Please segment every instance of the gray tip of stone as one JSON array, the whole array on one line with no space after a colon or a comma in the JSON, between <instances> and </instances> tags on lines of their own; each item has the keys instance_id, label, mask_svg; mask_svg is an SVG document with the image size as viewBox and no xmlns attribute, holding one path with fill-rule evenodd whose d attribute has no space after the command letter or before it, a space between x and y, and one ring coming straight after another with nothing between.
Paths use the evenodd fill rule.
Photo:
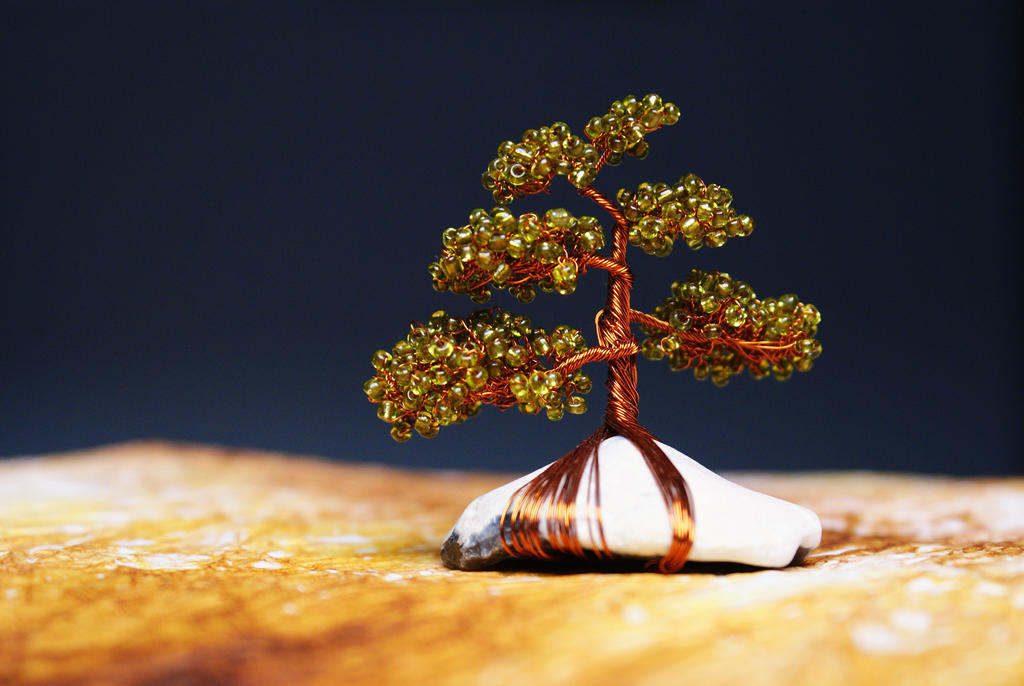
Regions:
<instances>
[{"instance_id":1,"label":"gray tip of stone","mask_svg":"<svg viewBox=\"0 0 1024 686\"><path fill-rule=\"evenodd\" d=\"M806 558L814 549L814 547L798 547L794 556L791 562L789 566L801 564Z\"/></svg>"},{"instance_id":2,"label":"gray tip of stone","mask_svg":"<svg viewBox=\"0 0 1024 686\"><path fill-rule=\"evenodd\" d=\"M469 571L478 571L494 566L510 557L501 544L498 534L498 523L496 520L491 526L487 527L486 535L470 540L464 540L457 530L453 530L441 547L440 556L443 563L447 568Z\"/></svg>"}]
</instances>

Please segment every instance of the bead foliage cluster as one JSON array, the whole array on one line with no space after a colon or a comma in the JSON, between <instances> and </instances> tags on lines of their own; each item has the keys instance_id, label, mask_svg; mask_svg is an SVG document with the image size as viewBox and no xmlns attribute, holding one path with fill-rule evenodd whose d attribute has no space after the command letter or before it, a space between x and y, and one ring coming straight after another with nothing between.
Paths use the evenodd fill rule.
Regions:
<instances>
[{"instance_id":1,"label":"bead foliage cluster","mask_svg":"<svg viewBox=\"0 0 1024 686\"><path fill-rule=\"evenodd\" d=\"M789 378L794 370L809 371L813 361L821 352L821 345L814 337L821 319L819 311L813 305L801 303L796 295L788 294L772 299L758 300L749 285L721 272L704 272L695 268L688 279L671 284L673 295L655 309L655 317L668 325L660 328L644 327L649 336L641 345L641 352L651 360L667 358L672 370L691 368L699 381L710 377L716 385L724 386L730 377L746 368L757 379L771 375L780 381Z\"/></svg>"},{"instance_id":2,"label":"bead foliage cluster","mask_svg":"<svg viewBox=\"0 0 1024 686\"><path fill-rule=\"evenodd\" d=\"M696 175L691 174L681 177L674 185L641 183L635 191L620 189L616 197L625 218L629 221L628 238L630 243L653 255L666 256L671 253L675 239L681 236L689 248L698 249L703 246L720 247L725 244L728 238L747 236L753 231L753 222L749 216L737 214L731 206L733 198L728 189L715 184L708 185Z\"/></svg>"},{"instance_id":3,"label":"bead foliage cluster","mask_svg":"<svg viewBox=\"0 0 1024 686\"><path fill-rule=\"evenodd\" d=\"M578 190L593 183L603 163L618 164L627 153L641 159L647 155L648 150L645 135L663 126L678 122L680 115L678 107L671 103L663 103L659 95L649 94L639 99L631 95L613 102L607 114L591 118L584 130L588 140L572 133L568 125L563 122L555 122L549 126L526 130L519 142L507 140L501 143L494 158L482 176L482 183L498 204L507 204L516 198L536 193L547 188L554 176L563 174Z\"/></svg>"},{"instance_id":4,"label":"bead foliage cluster","mask_svg":"<svg viewBox=\"0 0 1024 686\"><path fill-rule=\"evenodd\" d=\"M567 326L560 326L549 332L532 326L527 317L493 308L474 312L465 320L441 311L435 312L425 324L413 323L407 336L395 344L390 351L379 350L371 357L376 374L364 383L363 389L370 401L378 404L377 416L391 425L391 436L398 441L409 440L413 430L428 438L437 435L440 427L460 423L477 414L483 402L509 408L515 403L523 413L534 414L544 411L550 420L560 420L565 412L583 413L587 404L579 394L588 393L592 386L590 378L580 372L564 375L555 368L568 356L587 347L580 332Z\"/></svg>"},{"instance_id":5,"label":"bead foliage cluster","mask_svg":"<svg viewBox=\"0 0 1024 686\"><path fill-rule=\"evenodd\" d=\"M655 131L664 125L673 125L679 121L680 112L676 104L663 102L659 95L649 94L639 99L631 95L612 103L607 114L591 118L583 130L595 147L608 153L607 163L614 165L619 163L626 154L641 159L645 158L650 150L645 138L646 134Z\"/></svg>"},{"instance_id":6,"label":"bead foliage cluster","mask_svg":"<svg viewBox=\"0 0 1024 686\"><path fill-rule=\"evenodd\" d=\"M634 190L620 189L614 202L591 185L604 164L619 164L627 154L642 159L649 153L645 135L680 119L678 107L653 94L613 101L607 113L590 119L579 137L563 122L525 131L520 141L504 141L481 179L499 207L473 210L466 224L442 232L442 252L428 267L434 289L467 295L476 303L488 302L493 289L506 289L521 302L531 302L538 291L573 294L579 275L591 267L609 270L609 303L649 335L639 348L649 359L667 359L671 370L692 369L695 376L722 385L745 368L756 378L788 379L794 370L807 371L822 349L815 337L820 315L813 305L801 303L794 294L759 301L748 285L724 273L693 270L688 280L674 283L671 295L650 315L629 309L628 289L620 288L632 276L619 249L627 242L655 256L668 256L680 238L690 248L721 247L731 238L750 235L754 225L750 217L735 212L731 191L689 173L674 184L642 183ZM578 331L564 325L549 331L532 327L527 318L494 308L475 312L464 320L439 310L424 324L412 322L409 334L389 350L377 350L371 361L377 373L363 387L397 441L407 440L414 430L428 439L442 427L463 422L487 403L559 420L566 413L584 413L591 379L577 371L584 363L600 359L612 362L635 354L636 344L588 349ZM597 254L605 245L604 231L593 216L574 216L562 208L516 216L503 206L517 198L546 190L558 174L613 217L616 249L611 257ZM609 399L628 406L629 388L617 395L610 385ZM606 320L597 318L598 337L608 333Z\"/></svg>"},{"instance_id":7,"label":"bead foliage cluster","mask_svg":"<svg viewBox=\"0 0 1024 686\"><path fill-rule=\"evenodd\" d=\"M577 218L564 209L550 209L541 217L532 213L516 216L503 207L497 207L488 212L480 208L471 212L467 226L447 228L442 235L443 250L438 260L429 265L434 290L468 294L477 303L485 303L491 295L491 287L506 288L522 302L531 302L535 296L535 287L565 295L573 292L585 258L604 246L603 230L594 217L584 216Z\"/></svg>"}]
</instances>

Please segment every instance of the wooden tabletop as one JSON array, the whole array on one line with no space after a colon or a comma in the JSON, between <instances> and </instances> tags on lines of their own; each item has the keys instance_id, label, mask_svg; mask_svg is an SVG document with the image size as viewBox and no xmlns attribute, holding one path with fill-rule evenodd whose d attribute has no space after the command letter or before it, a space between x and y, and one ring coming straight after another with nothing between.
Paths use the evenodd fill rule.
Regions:
<instances>
[{"instance_id":1,"label":"wooden tabletop","mask_svg":"<svg viewBox=\"0 0 1024 686\"><path fill-rule=\"evenodd\" d=\"M772 571L704 565L668 577L629 568L531 567L467 574L442 567L437 548L468 501L507 480L509 475L423 472L197 446L151 442L126 444L79 453L0 461L0 684L528 684L695 684L923 684L1024 684L1024 478L960 479L863 473L733 474L731 479L807 506L819 513L825 530L822 547L801 566Z\"/></svg>"}]
</instances>

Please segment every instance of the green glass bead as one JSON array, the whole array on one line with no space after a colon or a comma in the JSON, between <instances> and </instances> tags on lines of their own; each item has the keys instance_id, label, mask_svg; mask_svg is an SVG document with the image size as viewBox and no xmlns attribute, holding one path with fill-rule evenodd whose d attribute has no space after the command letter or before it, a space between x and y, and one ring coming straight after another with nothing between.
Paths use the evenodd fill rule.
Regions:
<instances>
[{"instance_id":1,"label":"green glass bead","mask_svg":"<svg viewBox=\"0 0 1024 686\"><path fill-rule=\"evenodd\" d=\"M457 235L458 230L453 227L450 227L442 233L442 244L444 248L451 250L455 248Z\"/></svg>"},{"instance_id":2,"label":"green glass bead","mask_svg":"<svg viewBox=\"0 0 1024 686\"><path fill-rule=\"evenodd\" d=\"M813 360L820 356L822 349L821 343L814 339L803 339L796 342L796 349L799 355L805 358Z\"/></svg>"},{"instance_id":3,"label":"green glass bead","mask_svg":"<svg viewBox=\"0 0 1024 686\"><path fill-rule=\"evenodd\" d=\"M378 350L371 356L371 365L378 371L384 371L388 366L391 360L393 359L391 354L384 350Z\"/></svg>"},{"instance_id":4,"label":"green glass bead","mask_svg":"<svg viewBox=\"0 0 1024 686\"><path fill-rule=\"evenodd\" d=\"M562 208L549 209L545 214L543 220L544 225L550 229L555 229L567 227L571 223L572 217L568 211Z\"/></svg>"},{"instance_id":5,"label":"green glass bead","mask_svg":"<svg viewBox=\"0 0 1024 686\"><path fill-rule=\"evenodd\" d=\"M602 247L603 243L603 237L598 233L594 231L586 231L578 238L577 247L580 252L589 253L594 252Z\"/></svg>"},{"instance_id":6,"label":"green glass bead","mask_svg":"<svg viewBox=\"0 0 1024 686\"><path fill-rule=\"evenodd\" d=\"M513 294L520 302L529 303L535 300L536 292L532 285L525 284L516 288L515 292Z\"/></svg>"},{"instance_id":7,"label":"green glass bead","mask_svg":"<svg viewBox=\"0 0 1024 686\"><path fill-rule=\"evenodd\" d=\"M526 165L533 164L534 159L535 150L524 143L516 146L512 151L509 157L514 161Z\"/></svg>"},{"instance_id":8,"label":"green glass bead","mask_svg":"<svg viewBox=\"0 0 1024 686\"><path fill-rule=\"evenodd\" d=\"M461 262L466 263L472 262L476 259L477 250L475 244L466 244L459 247L456 254Z\"/></svg>"},{"instance_id":9,"label":"green glass bead","mask_svg":"<svg viewBox=\"0 0 1024 686\"><path fill-rule=\"evenodd\" d=\"M719 308L720 304L718 300L714 294L707 294L701 298L700 304L701 310L705 313L710 314L714 312Z\"/></svg>"},{"instance_id":10,"label":"green glass bead","mask_svg":"<svg viewBox=\"0 0 1024 686\"><path fill-rule=\"evenodd\" d=\"M508 235L503 232L497 232L492 234L487 244L487 248L496 253L499 253L505 251L507 247Z\"/></svg>"},{"instance_id":11,"label":"green glass bead","mask_svg":"<svg viewBox=\"0 0 1024 686\"><path fill-rule=\"evenodd\" d=\"M371 401L378 401L385 397L387 390L386 384L379 377L373 377L365 382L363 385L364 392Z\"/></svg>"},{"instance_id":12,"label":"green glass bead","mask_svg":"<svg viewBox=\"0 0 1024 686\"><path fill-rule=\"evenodd\" d=\"M578 372L571 378L571 383L578 393L588 394L592 389L592 380L588 375L582 372Z\"/></svg>"},{"instance_id":13,"label":"green glass bead","mask_svg":"<svg viewBox=\"0 0 1024 686\"><path fill-rule=\"evenodd\" d=\"M644 96L640 101L644 108L648 110L653 110L661 109L663 105L661 97L659 95L651 93Z\"/></svg>"},{"instance_id":14,"label":"green glass bead","mask_svg":"<svg viewBox=\"0 0 1024 686\"><path fill-rule=\"evenodd\" d=\"M398 388L403 390L408 388L413 371L413 367L410 365L401 365L392 372L392 376Z\"/></svg>"},{"instance_id":15,"label":"green glass bead","mask_svg":"<svg viewBox=\"0 0 1024 686\"><path fill-rule=\"evenodd\" d=\"M522 373L515 373L509 380L509 387L510 391L517 400L522 400L530 396L530 391L528 385L528 377Z\"/></svg>"},{"instance_id":16,"label":"green glass bead","mask_svg":"<svg viewBox=\"0 0 1024 686\"><path fill-rule=\"evenodd\" d=\"M531 213L520 216L517 222L518 233L527 244L531 244L537 240L540 236L542 231L542 225L538 215Z\"/></svg>"},{"instance_id":17,"label":"green glass bead","mask_svg":"<svg viewBox=\"0 0 1024 686\"><path fill-rule=\"evenodd\" d=\"M691 216L683 219L679 224L679 230L683 237L688 240L697 239L699 240L703 238L704 228L702 224L695 218Z\"/></svg>"},{"instance_id":18,"label":"green glass bead","mask_svg":"<svg viewBox=\"0 0 1024 686\"><path fill-rule=\"evenodd\" d=\"M414 370L410 378L409 392L417 396L423 396L431 390L432 384L431 379L425 370Z\"/></svg>"},{"instance_id":19,"label":"green glass bead","mask_svg":"<svg viewBox=\"0 0 1024 686\"><path fill-rule=\"evenodd\" d=\"M507 352L509 347L509 343L507 339L496 336L487 341L486 347L487 355L493 360L502 358Z\"/></svg>"},{"instance_id":20,"label":"green glass bead","mask_svg":"<svg viewBox=\"0 0 1024 686\"><path fill-rule=\"evenodd\" d=\"M661 204L661 216L666 222L676 223L680 222L684 217L684 205L675 200L671 200ZM672 189L668 189L670 193Z\"/></svg>"},{"instance_id":21,"label":"green glass bead","mask_svg":"<svg viewBox=\"0 0 1024 686\"><path fill-rule=\"evenodd\" d=\"M476 291L470 294L470 299L474 302L478 304L484 304L491 298L492 292L486 288L482 290Z\"/></svg>"},{"instance_id":22,"label":"green glass bead","mask_svg":"<svg viewBox=\"0 0 1024 686\"><path fill-rule=\"evenodd\" d=\"M594 117L584 126L584 132L592 141L605 133L603 123L601 117Z\"/></svg>"},{"instance_id":23,"label":"green glass bead","mask_svg":"<svg viewBox=\"0 0 1024 686\"><path fill-rule=\"evenodd\" d=\"M648 189L641 189L637 194L634 204L637 209L643 213L651 212L657 208L657 203L656 198L652 190Z\"/></svg>"},{"instance_id":24,"label":"green glass bead","mask_svg":"<svg viewBox=\"0 0 1024 686\"><path fill-rule=\"evenodd\" d=\"M545 373L545 382L549 390L554 390L560 388L564 382L564 379L561 373L556 370L550 370Z\"/></svg>"},{"instance_id":25,"label":"green glass bead","mask_svg":"<svg viewBox=\"0 0 1024 686\"><path fill-rule=\"evenodd\" d=\"M701 381L707 379L710 371L710 368L708 364L704 362L700 362L702 363L697 364L693 369L694 376L696 380Z\"/></svg>"},{"instance_id":26,"label":"green glass bead","mask_svg":"<svg viewBox=\"0 0 1024 686\"><path fill-rule=\"evenodd\" d=\"M435 336L431 341L428 350L431 356L435 359L444 359L451 355L454 350L454 344L450 338L446 336Z\"/></svg>"},{"instance_id":27,"label":"green glass bead","mask_svg":"<svg viewBox=\"0 0 1024 686\"><path fill-rule=\"evenodd\" d=\"M680 178L680 183L684 186L687 196L698 196L703 193L705 186L702 180L696 174L688 174Z\"/></svg>"},{"instance_id":28,"label":"green glass bead","mask_svg":"<svg viewBox=\"0 0 1024 686\"><path fill-rule=\"evenodd\" d=\"M540 180L547 179L555 170L555 164L549 157L541 157L534 162L530 168L530 175L534 178Z\"/></svg>"},{"instance_id":29,"label":"green glass bead","mask_svg":"<svg viewBox=\"0 0 1024 686\"><path fill-rule=\"evenodd\" d=\"M693 319L681 310L674 310L669 316L668 323L676 329L681 331L685 331L690 329L693 323Z\"/></svg>"},{"instance_id":30,"label":"green glass bead","mask_svg":"<svg viewBox=\"0 0 1024 686\"><path fill-rule=\"evenodd\" d=\"M388 400L384 400L378 405L377 412L378 417L384 421L390 423L397 421L401 416L401 412L397 405L392 401Z\"/></svg>"},{"instance_id":31,"label":"green glass bead","mask_svg":"<svg viewBox=\"0 0 1024 686\"><path fill-rule=\"evenodd\" d=\"M486 224L476 229L473 236L473 243L480 248L485 247L493 234L494 230L490 224Z\"/></svg>"},{"instance_id":32,"label":"green glass bead","mask_svg":"<svg viewBox=\"0 0 1024 686\"><path fill-rule=\"evenodd\" d=\"M705 236L705 244L710 248L720 248L725 245L725 243L728 238L724 230L711 230Z\"/></svg>"},{"instance_id":33,"label":"green glass bead","mask_svg":"<svg viewBox=\"0 0 1024 686\"><path fill-rule=\"evenodd\" d=\"M516 404L520 412L526 414L535 415L540 411L537 405L531 402L520 402Z\"/></svg>"},{"instance_id":34,"label":"green glass bead","mask_svg":"<svg viewBox=\"0 0 1024 686\"><path fill-rule=\"evenodd\" d=\"M564 416L564 409L561 405L552 407L550 406L546 408L546 415L549 420L553 421L557 421L561 420Z\"/></svg>"},{"instance_id":35,"label":"green glass bead","mask_svg":"<svg viewBox=\"0 0 1024 686\"><path fill-rule=\"evenodd\" d=\"M587 404L585 399L579 396L572 396L568 398L565 406L569 413L574 414L584 414L587 410Z\"/></svg>"},{"instance_id":36,"label":"green glass bead","mask_svg":"<svg viewBox=\"0 0 1024 686\"><path fill-rule=\"evenodd\" d=\"M527 182L529 178L529 168L523 164L516 162L510 166L507 173L507 177L510 183L514 186L520 186Z\"/></svg>"},{"instance_id":37,"label":"green glass bead","mask_svg":"<svg viewBox=\"0 0 1024 686\"><path fill-rule=\"evenodd\" d=\"M531 347L535 354L539 356L546 356L552 351L551 341L547 334L541 332L534 335L531 340Z\"/></svg>"},{"instance_id":38,"label":"green glass bead","mask_svg":"<svg viewBox=\"0 0 1024 686\"><path fill-rule=\"evenodd\" d=\"M437 425L433 423L432 418L429 414L423 413L417 415L414 425L415 430L422 436L425 438L431 438L437 435L438 431Z\"/></svg>"},{"instance_id":39,"label":"green glass bead","mask_svg":"<svg viewBox=\"0 0 1024 686\"><path fill-rule=\"evenodd\" d=\"M563 250L561 246L554 242L550 241L540 241L535 244L533 251L534 258L543 264L554 264L563 254Z\"/></svg>"},{"instance_id":40,"label":"green glass bead","mask_svg":"<svg viewBox=\"0 0 1024 686\"><path fill-rule=\"evenodd\" d=\"M578 268L574 261L566 259L562 259L553 268L551 274L553 282L556 286L567 284L575 284Z\"/></svg>"},{"instance_id":41,"label":"green glass bead","mask_svg":"<svg viewBox=\"0 0 1024 686\"><path fill-rule=\"evenodd\" d=\"M782 360L771 367L772 374L775 379L780 381L784 381L788 379L792 376L793 366L789 360Z\"/></svg>"},{"instance_id":42,"label":"green glass bead","mask_svg":"<svg viewBox=\"0 0 1024 686\"><path fill-rule=\"evenodd\" d=\"M817 326L821 321L821 315L817 308L812 304L804 304L800 309L802 318L813 326Z\"/></svg>"},{"instance_id":43,"label":"green glass bead","mask_svg":"<svg viewBox=\"0 0 1024 686\"><path fill-rule=\"evenodd\" d=\"M512 270L510 266L503 262L498 262L492 266L494 267L491 273L492 282L499 285L505 282L512 274Z\"/></svg>"},{"instance_id":44,"label":"green glass bead","mask_svg":"<svg viewBox=\"0 0 1024 686\"><path fill-rule=\"evenodd\" d=\"M754 221L748 216L742 215L738 217L741 225L741 230L736 234L740 236L749 236L753 230L754 226Z\"/></svg>"},{"instance_id":45,"label":"green glass bead","mask_svg":"<svg viewBox=\"0 0 1024 686\"><path fill-rule=\"evenodd\" d=\"M660 346L665 353L672 353L681 347L681 340L672 334L661 339Z\"/></svg>"},{"instance_id":46,"label":"green glass bead","mask_svg":"<svg viewBox=\"0 0 1024 686\"><path fill-rule=\"evenodd\" d=\"M528 377L528 386L531 392L537 395L542 396L546 395L549 391L545 374L539 371L535 371Z\"/></svg>"},{"instance_id":47,"label":"green glass bead","mask_svg":"<svg viewBox=\"0 0 1024 686\"><path fill-rule=\"evenodd\" d=\"M711 340L719 338L722 334L721 326L714 323L708 323L702 328L702 332L705 338Z\"/></svg>"},{"instance_id":48,"label":"green glass bead","mask_svg":"<svg viewBox=\"0 0 1024 686\"><path fill-rule=\"evenodd\" d=\"M712 212L712 216L710 220L710 226L714 229L718 229L725 233L725 227L730 218L729 214L727 211L720 209L714 209Z\"/></svg>"},{"instance_id":49,"label":"green glass bead","mask_svg":"<svg viewBox=\"0 0 1024 686\"><path fill-rule=\"evenodd\" d=\"M509 211L505 208L499 207L492 210L491 214L494 232L507 232L513 229L516 225L516 217Z\"/></svg>"},{"instance_id":50,"label":"green glass bead","mask_svg":"<svg viewBox=\"0 0 1024 686\"><path fill-rule=\"evenodd\" d=\"M804 372L810 371L813 365L813 361L809 357L800 358L793 363L794 367L797 371Z\"/></svg>"},{"instance_id":51,"label":"green glass bead","mask_svg":"<svg viewBox=\"0 0 1024 686\"><path fill-rule=\"evenodd\" d=\"M673 371L680 371L688 367L689 359L682 351L678 350L669 355L669 368Z\"/></svg>"},{"instance_id":52,"label":"green glass bead","mask_svg":"<svg viewBox=\"0 0 1024 686\"><path fill-rule=\"evenodd\" d=\"M440 265L446 276L451 280L457 279L463 271L463 263L456 257L450 256L442 259Z\"/></svg>"},{"instance_id":53,"label":"green glass bead","mask_svg":"<svg viewBox=\"0 0 1024 686\"><path fill-rule=\"evenodd\" d=\"M702 223L706 224L710 222L714 215L713 207L710 202L703 201L697 204L695 218Z\"/></svg>"},{"instance_id":54,"label":"green glass bead","mask_svg":"<svg viewBox=\"0 0 1024 686\"><path fill-rule=\"evenodd\" d=\"M409 424L405 422L397 422L392 425L390 432L391 437L398 442L406 442L411 436L412 430Z\"/></svg>"},{"instance_id":55,"label":"green glass bead","mask_svg":"<svg viewBox=\"0 0 1024 686\"><path fill-rule=\"evenodd\" d=\"M452 355L450 362L455 368L465 368L475 366L479 359L478 353L472 350L462 349L457 349Z\"/></svg>"},{"instance_id":56,"label":"green glass bead","mask_svg":"<svg viewBox=\"0 0 1024 686\"><path fill-rule=\"evenodd\" d=\"M786 294L781 296L777 299L778 307L784 312L791 313L795 311L800 303L797 296L794 294Z\"/></svg>"},{"instance_id":57,"label":"green glass bead","mask_svg":"<svg viewBox=\"0 0 1024 686\"><path fill-rule=\"evenodd\" d=\"M505 375L506 367L501 361L492 359L486 363L486 370L488 375L488 379L498 379Z\"/></svg>"},{"instance_id":58,"label":"green glass bead","mask_svg":"<svg viewBox=\"0 0 1024 686\"><path fill-rule=\"evenodd\" d=\"M740 304L736 302L731 302L726 308L723 314L723 321L730 326L736 328L743 326L746 323L747 315L746 309Z\"/></svg>"},{"instance_id":59,"label":"green glass bead","mask_svg":"<svg viewBox=\"0 0 1024 686\"><path fill-rule=\"evenodd\" d=\"M431 368L431 381L434 386L445 386L451 381L451 376L447 368L441 365L436 365Z\"/></svg>"},{"instance_id":60,"label":"green glass bead","mask_svg":"<svg viewBox=\"0 0 1024 686\"><path fill-rule=\"evenodd\" d=\"M455 406L462 405L468 397L469 393L469 390L465 383L457 382L448 387L447 396L450 402Z\"/></svg>"},{"instance_id":61,"label":"green glass bead","mask_svg":"<svg viewBox=\"0 0 1024 686\"><path fill-rule=\"evenodd\" d=\"M471 226L463 226L455 230L454 238L455 248L473 243L475 232Z\"/></svg>"},{"instance_id":62,"label":"green glass bead","mask_svg":"<svg viewBox=\"0 0 1024 686\"><path fill-rule=\"evenodd\" d=\"M520 235L516 235L509 238L506 252L512 259L519 259L525 254L528 249L527 243Z\"/></svg>"},{"instance_id":63,"label":"green glass bead","mask_svg":"<svg viewBox=\"0 0 1024 686\"><path fill-rule=\"evenodd\" d=\"M480 267L487 270L496 265L494 253L488 248L482 247L476 251L475 263Z\"/></svg>"},{"instance_id":64,"label":"green glass bead","mask_svg":"<svg viewBox=\"0 0 1024 686\"><path fill-rule=\"evenodd\" d=\"M563 147L564 152L571 157L580 157L583 153L586 143L580 136L573 135L566 138ZM559 173L563 173L560 170Z\"/></svg>"},{"instance_id":65,"label":"green glass bead","mask_svg":"<svg viewBox=\"0 0 1024 686\"><path fill-rule=\"evenodd\" d=\"M472 367L467 368L465 374L465 382L467 387L473 391L479 390L485 386L488 380L487 370L483 367L477 365Z\"/></svg>"},{"instance_id":66,"label":"green glass bead","mask_svg":"<svg viewBox=\"0 0 1024 686\"><path fill-rule=\"evenodd\" d=\"M659 107L658 109L650 109L642 115L640 119L640 122L643 127L649 131L652 131L658 128L661 124L663 119L663 114Z\"/></svg>"},{"instance_id":67,"label":"green glass bead","mask_svg":"<svg viewBox=\"0 0 1024 686\"><path fill-rule=\"evenodd\" d=\"M664 352L657 341L648 337L641 345L641 353L647 358L651 360L661 360L664 356Z\"/></svg>"},{"instance_id":68,"label":"green glass bead","mask_svg":"<svg viewBox=\"0 0 1024 686\"><path fill-rule=\"evenodd\" d=\"M571 172L568 177L570 183L577 188L585 188L592 180L589 170L583 167L580 167Z\"/></svg>"},{"instance_id":69,"label":"green glass bead","mask_svg":"<svg viewBox=\"0 0 1024 686\"><path fill-rule=\"evenodd\" d=\"M423 399L423 395L414 393L410 387L399 399L402 407L406 413L416 411L421 407Z\"/></svg>"},{"instance_id":70,"label":"green glass bead","mask_svg":"<svg viewBox=\"0 0 1024 686\"><path fill-rule=\"evenodd\" d=\"M662 123L665 125L673 125L679 121L681 115L678 106L673 103L664 103L662 110L663 114Z\"/></svg>"}]
</instances>

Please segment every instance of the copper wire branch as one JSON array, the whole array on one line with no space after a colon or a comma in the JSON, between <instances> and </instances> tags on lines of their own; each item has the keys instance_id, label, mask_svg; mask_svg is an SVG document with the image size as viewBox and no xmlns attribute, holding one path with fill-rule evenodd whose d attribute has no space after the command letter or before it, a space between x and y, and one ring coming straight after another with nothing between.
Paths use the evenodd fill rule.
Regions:
<instances>
[{"instance_id":1,"label":"copper wire branch","mask_svg":"<svg viewBox=\"0 0 1024 686\"><path fill-rule=\"evenodd\" d=\"M746 326L737 329L735 334L724 334L719 338L711 340L698 331L692 329L683 331L677 329L667 322L646 313L630 310L630 317L632 322L649 329L673 334L682 344L680 349L691 359L687 366L692 365L716 345L729 347L746 362L756 365L764 359L773 364L786 357L795 346L799 334L793 334L790 338L773 341L763 340L752 340L743 333L749 333L752 327ZM702 319L702 323L721 323L721 315L730 299L715 314Z\"/></svg>"}]
</instances>

